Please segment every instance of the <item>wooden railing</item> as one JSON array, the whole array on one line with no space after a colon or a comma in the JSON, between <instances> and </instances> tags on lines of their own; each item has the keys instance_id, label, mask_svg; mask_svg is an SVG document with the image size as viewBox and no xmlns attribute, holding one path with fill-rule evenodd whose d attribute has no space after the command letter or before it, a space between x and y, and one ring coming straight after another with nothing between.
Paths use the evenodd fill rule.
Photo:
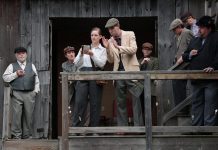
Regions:
<instances>
[{"instance_id":1,"label":"wooden railing","mask_svg":"<svg viewBox=\"0 0 218 150\"><path fill-rule=\"evenodd\" d=\"M101 72L100 71L96 72L79 72L70 74L66 73L61 73L62 79L62 135L60 141L60 146L61 150L68 150L69 148L68 133L107 133L126 132L130 132L139 133L144 131L146 136L146 150L152 150L152 132L194 132L218 132L218 127L208 127L186 126L152 126L151 103L151 80L162 80L185 79L194 79L198 80L203 79L218 79L218 71L209 74L202 71L157 71L135 72L113 72L105 71ZM87 127L83 127L69 128L68 123L68 82L73 80L144 80L144 96L145 118L145 127Z\"/></svg>"}]
</instances>

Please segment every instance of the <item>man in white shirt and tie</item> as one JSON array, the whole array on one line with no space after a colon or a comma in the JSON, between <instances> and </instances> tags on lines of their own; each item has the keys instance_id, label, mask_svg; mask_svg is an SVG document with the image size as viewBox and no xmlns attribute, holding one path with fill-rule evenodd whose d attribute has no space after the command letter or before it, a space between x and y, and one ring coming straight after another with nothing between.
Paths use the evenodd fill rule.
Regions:
<instances>
[{"instance_id":1,"label":"man in white shirt and tie","mask_svg":"<svg viewBox=\"0 0 218 150\"><path fill-rule=\"evenodd\" d=\"M32 131L33 113L35 104L35 100L36 94L40 91L38 75L34 64L27 62L27 50L23 47L17 47L14 52L17 60L16 62L9 65L3 75L3 80L8 83L9 83L12 89L12 121L11 130L12 138L16 139L20 139L22 138L26 139L31 137L32 135Z\"/></svg>"}]
</instances>

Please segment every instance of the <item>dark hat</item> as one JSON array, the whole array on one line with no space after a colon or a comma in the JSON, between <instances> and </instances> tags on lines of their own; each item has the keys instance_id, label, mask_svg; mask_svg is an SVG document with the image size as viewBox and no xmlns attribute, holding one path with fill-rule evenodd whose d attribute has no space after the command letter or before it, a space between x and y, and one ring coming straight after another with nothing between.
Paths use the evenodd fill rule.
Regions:
<instances>
[{"instance_id":1,"label":"dark hat","mask_svg":"<svg viewBox=\"0 0 218 150\"><path fill-rule=\"evenodd\" d=\"M64 48L64 54L65 54L70 51L75 51L75 48L70 46L66 46L68 47Z\"/></svg>"},{"instance_id":2,"label":"dark hat","mask_svg":"<svg viewBox=\"0 0 218 150\"><path fill-rule=\"evenodd\" d=\"M200 18L196 24L198 26L209 27L213 27L214 25L214 19L213 21L212 17L208 16L204 16Z\"/></svg>"},{"instance_id":3,"label":"dark hat","mask_svg":"<svg viewBox=\"0 0 218 150\"><path fill-rule=\"evenodd\" d=\"M186 22L186 21L189 17L193 17L192 13L188 12L185 12L181 17L180 19L184 22Z\"/></svg>"},{"instance_id":4,"label":"dark hat","mask_svg":"<svg viewBox=\"0 0 218 150\"><path fill-rule=\"evenodd\" d=\"M173 20L170 25L169 30L171 31L176 28L180 25L183 25L183 23L180 19L176 18L178 19Z\"/></svg>"},{"instance_id":5,"label":"dark hat","mask_svg":"<svg viewBox=\"0 0 218 150\"><path fill-rule=\"evenodd\" d=\"M109 28L114 26L118 24L119 24L119 20L115 18L112 18L108 20L105 26L105 28Z\"/></svg>"},{"instance_id":6,"label":"dark hat","mask_svg":"<svg viewBox=\"0 0 218 150\"><path fill-rule=\"evenodd\" d=\"M147 48L151 50L153 49L153 45L151 43L147 42L142 44L142 49L145 48Z\"/></svg>"},{"instance_id":7,"label":"dark hat","mask_svg":"<svg viewBox=\"0 0 218 150\"><path fill-rule=\"evenodd\" d=\"M23 47L17 47L14 49L14 53L25 52L27 53L27 49Z\"/></svg>"}]
</instances>

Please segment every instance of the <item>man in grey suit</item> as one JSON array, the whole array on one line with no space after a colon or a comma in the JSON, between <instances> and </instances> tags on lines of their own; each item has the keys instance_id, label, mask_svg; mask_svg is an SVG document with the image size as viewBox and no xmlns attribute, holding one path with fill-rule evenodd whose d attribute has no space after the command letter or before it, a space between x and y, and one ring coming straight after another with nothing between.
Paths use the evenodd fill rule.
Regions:
<instances>
[{"instance_id":1,"label":"man in grey suit","mask_svg":"<svg viewBox=\"0 0 218 150\"><path fill-rule=\"evenodd\" d=\"M183 23L180 19L176 19L171 22L169 30L174 32L175 33L176 47L176 52L175 59L174 63L178 65L182 63L182 57L181 57L184 52L185 51L186 51L188 46L190 42L194 37L192 32L184 27ZM186 98L186 90L187 80L173 80L173 89L174 101L175 105L177 105L181 102ZM183 70L187 68L181 68ZM186 112L188 111L184 110L186 114Z\"/></svg>"}]
</instances>

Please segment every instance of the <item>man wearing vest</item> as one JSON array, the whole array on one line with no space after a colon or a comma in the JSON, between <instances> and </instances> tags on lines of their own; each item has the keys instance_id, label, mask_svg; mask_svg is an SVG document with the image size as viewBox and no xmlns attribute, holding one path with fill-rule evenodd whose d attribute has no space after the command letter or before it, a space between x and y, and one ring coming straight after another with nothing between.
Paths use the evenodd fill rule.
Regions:
<instances>
[{"instance_id":1,"label":"man wearing vest","mask_svg":"<svg viewBox=\"0 0 218 150\"><path fill-rule=\"evenodd\" d=\"M8 83L10 83L10 85L12 89L12 95L11 93L12 99L12 121L11 130L12 138L16 139L20 139L22 138L24 139L31 138L32 134L33 110L34 112L35 100L36 95L40 90L39 85L39 81L36 69L34 65L26 60L27 58L27 50L23 47L18 47L17 49L16 47L14 52L17 60L16 62L9 65L3 75L3 80Z\"/></svg>"}]
</instances>

